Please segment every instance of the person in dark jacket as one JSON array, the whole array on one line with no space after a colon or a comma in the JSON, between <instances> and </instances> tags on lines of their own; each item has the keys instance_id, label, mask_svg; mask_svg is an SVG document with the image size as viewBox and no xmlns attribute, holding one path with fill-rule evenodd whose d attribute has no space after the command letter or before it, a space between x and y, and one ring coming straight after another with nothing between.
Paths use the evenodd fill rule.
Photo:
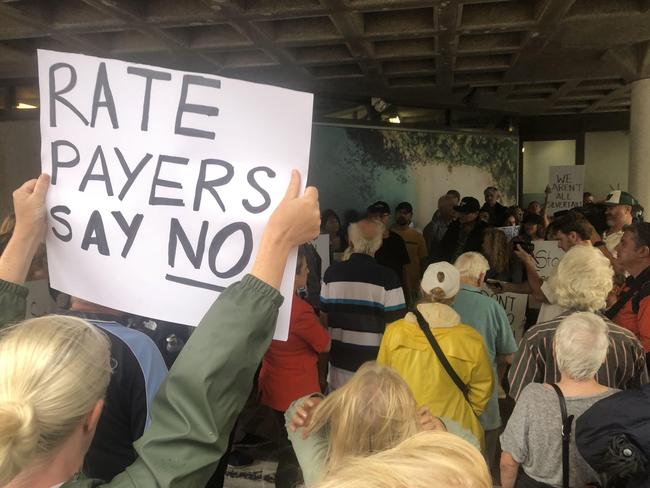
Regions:
<instances>
[{"instance_id":1,"label":"person in dark jacket","mask_svg":"<svg viewBox=\"0 0 650 488\"><path fill-rule=\"evenodd\" d=\"M478 200L472 197L464 197L459 205L454 208L458 215L458 219L450 223L441 243L441 259L450 262L454 262L458 256L468 251L482 252L483 234L488 225L478 219L480 208Z\"/></svg>"},{"instance_id":2,"label":"person in dark jacket","mask_svg":"<svg viewBox=\"0 0 650 488\"><path fill-rule=\"evenodd\" d=\"M582 456L596 472L606 474L609 481L607 486L614 487L637 488L650 486L650 412L650 383L638 389L622 391L596 403L577 419L575 433L577 446Z\"/></svg>"},{"instance_id":3,"label":"person in dark jacket","mask_svg":"<svg viewBox=\"0 0 650 488\"><path fill-rule=\"evenodd\" d=\"M488 224L492 226L499 227L505 226L504 225L508 209L498 202L500 195L500 191L495 187L491 186L484 189L485 204L480 208L480 212L486 212L488 215Z\"/></svg>"}]
</instances>

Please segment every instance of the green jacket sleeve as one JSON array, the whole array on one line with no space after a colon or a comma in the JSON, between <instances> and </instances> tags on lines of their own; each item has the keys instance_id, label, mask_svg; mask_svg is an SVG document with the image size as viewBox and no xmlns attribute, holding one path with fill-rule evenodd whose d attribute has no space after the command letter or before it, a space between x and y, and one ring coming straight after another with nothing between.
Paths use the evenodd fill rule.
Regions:
<instances>
[{"instance_id":1,"label":"green jacket sleeve","mask_svg":"<svg viewBox=\"0 0 650 488\"><path fill-rule=\"evenodd\" d=\"M26 298L28 294L28 289L20 285L8 281L0 280L0 328L11 323L14 323L25 319L26 307Z\"/></svg>"},{"instance_id":2,"label":"green jacket sleeve","mask_svg":"<svg viewBox=\"0 0 650 488\"><path fill-rule=\"evenodd\" d=\"M179 356L165 381L161 386L153 403L151 426L134 445L140 458L106 485L94 480L69 481L63 488L97 487L114 488L147 488L204 487L225 451L231 430L251 390L254 374L271 340L282 298L278 291L248 274L242 281L225 290L211 307Z\"/></svg>"},{"instance_id":3,"label":"green jacket sleeve","mask_svg":"<svg viewBox=\"0 0 650 488\"><path fill-rule=\"evenodd\" d=\"M322 431L317 432L313 432L304 440L302 436L304 428L300 428L293 432L287 429L288 437L291 442L302 471L305 487L313 486L321 477L326 460L328 447L327 439ZM293 402L289 407L285 413L285 421L288 424L298 407L312 395L307 395Z\"/></svg>"}]
</instances>

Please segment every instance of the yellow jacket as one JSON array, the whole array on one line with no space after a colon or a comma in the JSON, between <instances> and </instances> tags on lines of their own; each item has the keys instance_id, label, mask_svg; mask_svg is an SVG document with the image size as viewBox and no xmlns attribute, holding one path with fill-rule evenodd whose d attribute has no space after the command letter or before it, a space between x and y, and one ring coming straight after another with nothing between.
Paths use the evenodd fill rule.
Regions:
<instances>
[{"instance_id":1,"label":"yellow jacket","mask_svg":"<svg viewBox=\"0 0 650 488\"><path fill-rule=\"evenodd\" d=\"M433 303L418 305L418 309L423 315L449 362L460 378L469 388L469 404L449 376L436 356L427 339L420 329L413 314L409 313L402 319L387 326L381 344L377 361L395 369L410 386L418 405L427 405L434 415L447 417L453 419L472 432L484 447L483 430L479 422L478 417L486 407L494 385L493 372L482 336L474 328L460 323L460 317L450 306Z\"/></svg>"}]
</instances>

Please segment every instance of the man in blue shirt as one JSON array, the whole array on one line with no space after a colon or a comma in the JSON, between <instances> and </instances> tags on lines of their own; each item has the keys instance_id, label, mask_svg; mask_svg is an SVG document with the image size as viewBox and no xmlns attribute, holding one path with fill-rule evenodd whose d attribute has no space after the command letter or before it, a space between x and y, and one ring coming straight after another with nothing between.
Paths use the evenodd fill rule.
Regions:
<instances>
[{"instance_id":1,"label":"man in blue shirt","mask_svg":"<svg viewBox=\"0 0 650 488\"><path fill-rule=\"evenodd\" d=\"M498 387L502 374L498 374L496 367L512 363L513 355L517 350L517 345L507 316L502 306L493 299L481 293L481 287L489 267L488 260L477 252L468 252L459 256L455 263L455 267L459 270L461 277L461 288L452 306L460 316L462 322L476 329L483 337L492 366L495 377L495 388L485 410L478 419L485 430L486 451L485 455L491 470L495 464L498 435L501 424L498 401Z\"/></svg>"}]
</instances>

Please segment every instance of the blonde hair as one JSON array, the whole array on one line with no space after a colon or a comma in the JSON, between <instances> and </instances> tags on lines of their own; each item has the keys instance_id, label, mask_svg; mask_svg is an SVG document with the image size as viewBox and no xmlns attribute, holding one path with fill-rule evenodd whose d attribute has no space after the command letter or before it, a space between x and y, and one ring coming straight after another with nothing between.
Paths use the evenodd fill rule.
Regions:
<instances>
[{"instance_id":1,"label":"blonde hair","mask_svg":"<svg viewBox=\"0 0 650 488\"><path fill-rule=\"evenodd\" d=\"M6 329L0 337L0 486L4 486L33 461L42 460L46 462L49 455L68 438L83 419L104 395L110 378L110 345L106 336L94 326L79 318L55 315L26 321Z\"/></svg>"},{"instance_id":2,"label":"blonde hair","mask_svg":"<svg viewBox=\"0 0 650 488\"><path fill-rule=\"evenodd\" d=\"M594 312L605 307L607 296L613 286L613 278L614 272L609 260L597 249L588 244L580 244L572 247L559 262L549 279L549 285L556 299L557 304L564 308L573 310Z\"/></svg>"},{"instance_id":3,"label":"blonde hair","mask_svg":"<svg viewBox=\"0 0 650 488\"><path fill-rule=\"evenodd\" d=\"M554 348L557 365L561 373L575 380L586 380L594 377L605 360L609 346L609 340L608 336L609 330L603 319L595 314L588 312L579 312L571 315L562 320L555 333L554 340Z\"/></svg>"},{"instance_id":4,"label":"blonde hair","mask_svg":"<svg viewBox=\"0 0 650 488\"><path fill-rule=\"evenodd\" d=\"M404 441L394 448L366 457L351 458L343 466L314 488L419 488L442 487L465 488L492 488L492 481L483 456L470 444L456 435L440 431L421 432Z\"/></svg>"},{"instance_id":5,"label":"blonde hair","mask_svg":"<svg viewBox=\"0 0 650 488\"><path fill-rule=\"evenodd\" d=\"M410 389L404 380L391 368L371 361L363 364L348 382L342 387L336 390L317 406L307 432L316 432L324 429L328 436L328 451L325 472L333 472L350 456L362 456L390 448L421 430L418 418L416 402Z\"/></svg>"}]
</instances>

